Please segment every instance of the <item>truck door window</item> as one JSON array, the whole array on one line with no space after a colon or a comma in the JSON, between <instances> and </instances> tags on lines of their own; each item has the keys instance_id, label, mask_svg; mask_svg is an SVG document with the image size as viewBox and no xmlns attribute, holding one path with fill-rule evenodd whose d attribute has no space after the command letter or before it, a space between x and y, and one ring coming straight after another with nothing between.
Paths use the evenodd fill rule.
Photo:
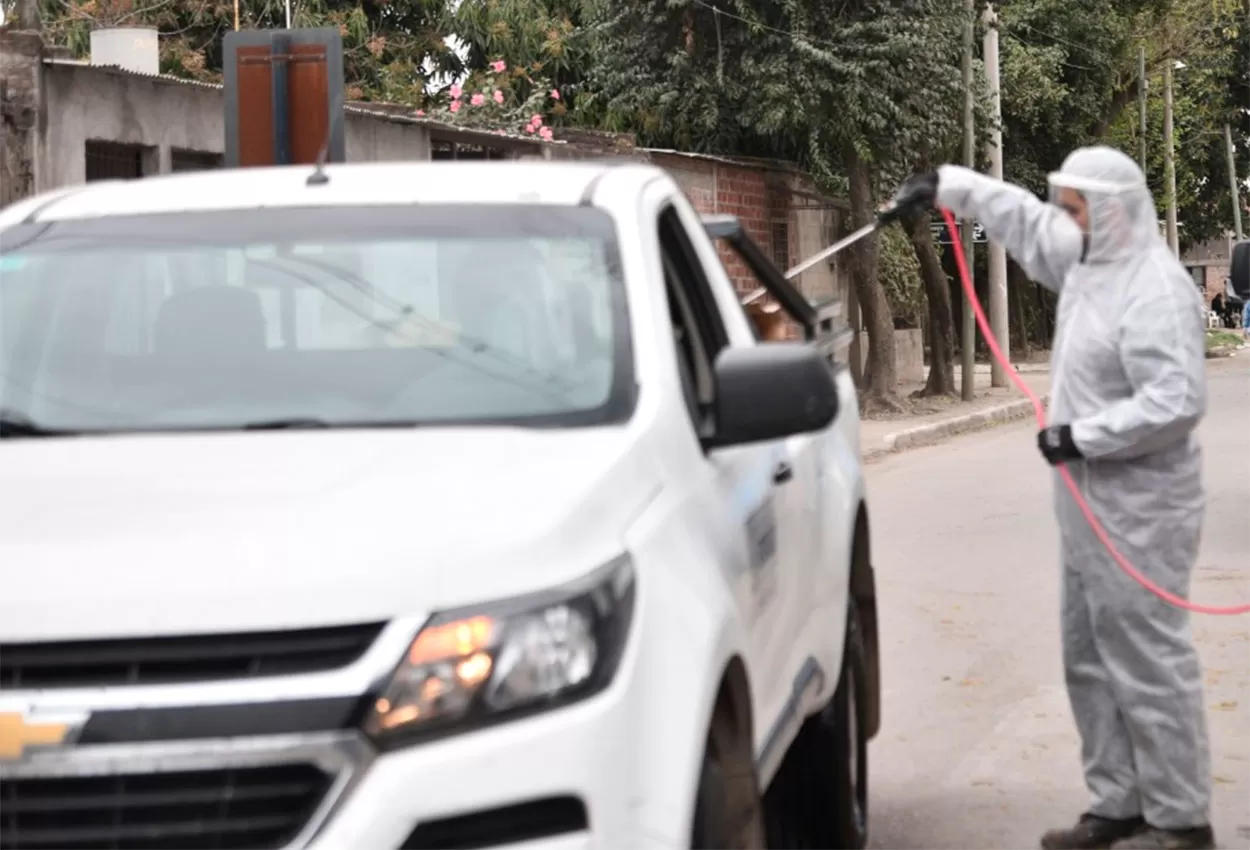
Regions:
<instances>
[{"instance_id":1,"label":"truck door window","mask_svg":"<svg viewBox=\"0 0 1250 850\"><path fill-rule=\"evenodd\" d=\"M713 365L718 354L727 343L727 335L703 268L675 209L668 205L660 214L658 224L667 295L684 388L697 431L701 434L709 427L711 406L714 398Z\"/></svg>"}]
</instances>

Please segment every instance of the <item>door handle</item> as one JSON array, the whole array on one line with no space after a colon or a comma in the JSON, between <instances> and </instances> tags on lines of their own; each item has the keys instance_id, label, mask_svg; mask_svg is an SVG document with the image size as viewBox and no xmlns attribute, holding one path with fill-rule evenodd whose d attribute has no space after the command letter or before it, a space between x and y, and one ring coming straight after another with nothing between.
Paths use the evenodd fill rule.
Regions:
<instances>
[{"instance_id":1,"label":"door handle","mask_svg":"<svg viewBox=\"0 0 1250 850\"><path fill-rule=\"evenodd\" d=\"M773 482L776 484L783 484L789 481L793 476L793 467L788 463L783 461L778 464L773 473Z\"/></svg>"}]
</instances>

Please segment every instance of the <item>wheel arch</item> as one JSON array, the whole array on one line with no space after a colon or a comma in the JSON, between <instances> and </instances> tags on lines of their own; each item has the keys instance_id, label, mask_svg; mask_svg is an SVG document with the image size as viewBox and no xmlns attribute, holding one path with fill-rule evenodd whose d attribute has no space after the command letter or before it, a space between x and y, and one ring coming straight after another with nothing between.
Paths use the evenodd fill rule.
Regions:
<instances>
[{"instance_id":1,"label":"wheel arch","mask_svg":"<svg viewBox=\"0 0 1250 850\"><path fill-rule=\"evenodd\" d=\"M735 654L726 663L723 669L709 720L709 726L718 713L724 712L733 725L734 730L739 740L744 741L754 757L754 720L752 710L750 684L746 666L740 655Z\"/></svg>"},{"instance_id":2,"label":"wheel arch","mask_svg":"<svg viewBox=\"0 0 1250 850\"><path fill-rule=\"evenodd\" d=\"M881 727L881 687L880 654L875 577L871 554L871 537L868 510L866 505L862 500L858 507L855 520L849 585L850 595L856 607L865 650L868 685L867 692L863 697L866 716L865 731L870 739L876 736Z\"/></svg>"}]
</instances>

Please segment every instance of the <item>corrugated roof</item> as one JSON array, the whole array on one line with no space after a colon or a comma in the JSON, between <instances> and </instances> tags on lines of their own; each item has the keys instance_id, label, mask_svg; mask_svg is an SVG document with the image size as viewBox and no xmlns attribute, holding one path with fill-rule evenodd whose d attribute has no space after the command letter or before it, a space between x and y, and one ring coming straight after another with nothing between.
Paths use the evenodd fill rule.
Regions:
<instances>
[{"instance_id":1,"label":"corrugated roof","mask_svg":"<svg viewBox=\"0 0 1250 850\"><path fill-rule=\"evenodd\" d=\"M802 173L798 166L788 161L762 158L746 157L737 157L655 148L641 148L651 154L664 155L717 163L742 168L750 168L795 173Z\"/></svg>"},{"instance_id":2,"label":"corrugated roof","mask_svg":"<svg viewBox=\"0 0 1250 850\"><path fill-rule=\"evenodd\" d=\"M60 58L46 58L42 61L47 65L77 67L91 69L114 74L130 76L176 84L194 87L221 90L222 84L187 79L166 74L147 74L113 65L94 65L89 62L81 60Z\"/></svg>"}]
</instances>

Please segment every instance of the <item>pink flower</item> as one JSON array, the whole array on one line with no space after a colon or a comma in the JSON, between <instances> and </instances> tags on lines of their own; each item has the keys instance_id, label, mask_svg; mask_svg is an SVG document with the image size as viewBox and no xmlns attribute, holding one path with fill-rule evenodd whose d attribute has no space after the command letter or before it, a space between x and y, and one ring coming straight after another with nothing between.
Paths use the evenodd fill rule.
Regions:
<instances>
[{"instance_id":1,"label":"pink flower","mask_svg":"<svg viewBox=\"0 0 1250 850\"><path fill-rule=\"evenodd\" d=\"M492 70L496 73L501 73L505 71L507 67L505 61L499 60L492 63L491 66Z\"/></svg>"},{"instance_id":2,"label":"pink flower","mask_svg":"<svg viewBox=\"0 0 1250 850\"><path fill-rule=\"evenodd\" d=\"M472 106L477 106L481 105L484 101L484 96L479 93L475 93L472 97L470 102Z\"/></svg>"},{"instance_id":3,"label":"pink flower","mask_svg":"<svg viewBox=\"0 0 1250 850\"><path fill-rule=\"evenodd\" d=\"M553 133L550 127L542 127L539 133L540 137L545 140L550 141L553 137Z\"/></svg>"},{"instance_id":4,"label":"pink flower","mask_svg":"<svg viewBox=\"0 0 1250 850\"><path fill-rule=\"evenodd\" d=\"M542 116L536 114L531 117L530 124L535 128L542 127Z\"/></svg>"},{"instance_id":5,"label":"pink flower","mask_svg":"<svg viewBox=\"0 0 1250 850\"><path fill-rule=\"evenodd\" d=\"M493 94L493 100L498 104L502 104L504 100L504 93L500 90L495 90Z\"/></svg>"},{"instance_id":6,"label":"pink flower","mask_svg":"<svg viewBox=\"0 0 1250 850\"><path fill-rule=\"evenodd\" d=\"M459 84L453 84L450 89L450 94L453 100L457 100L461 97L463 90Z\"/></svg>"},{"instance_id":7,"label":"pink flower","mask_svg":"<svg viewBox=\"0 0 1250 850\"><path fill-rule=\"evenodd\" d=\"M453 100L450 104L449 109L453 114L459 111L461 107L461 102L458 100Z\"/></svg>"},{"instance_id":8,"label":"pink flower","mask_svg":"<svg viewBox=\"0 0 1250 850\"><path fill-rule=\"evenodd\" d=\"M553 89L550 94L551 98L558 101L561 100L561 96L558 90Z\"/></svg>"},{"instance_id":9,"label":"pink flower","mask_svg":"<svg viewBox=\"0 0 1250 850\"><path fill-rule=\"evenodd\" d=\"M425 111L421 109L417 109L414 114L418 117L423 117L426 115Z\"/></svg>"},{"instance_id":10,"label":"pink flower","mask_svg":"<svg viewBox=\"0 0 1250 850\"><path fill-rule=\"evenodd\" d=\"M531 134L535 133L537 128L532 124L530 124L525 127L525 131Z\"/></svg>"}]
</instances>

